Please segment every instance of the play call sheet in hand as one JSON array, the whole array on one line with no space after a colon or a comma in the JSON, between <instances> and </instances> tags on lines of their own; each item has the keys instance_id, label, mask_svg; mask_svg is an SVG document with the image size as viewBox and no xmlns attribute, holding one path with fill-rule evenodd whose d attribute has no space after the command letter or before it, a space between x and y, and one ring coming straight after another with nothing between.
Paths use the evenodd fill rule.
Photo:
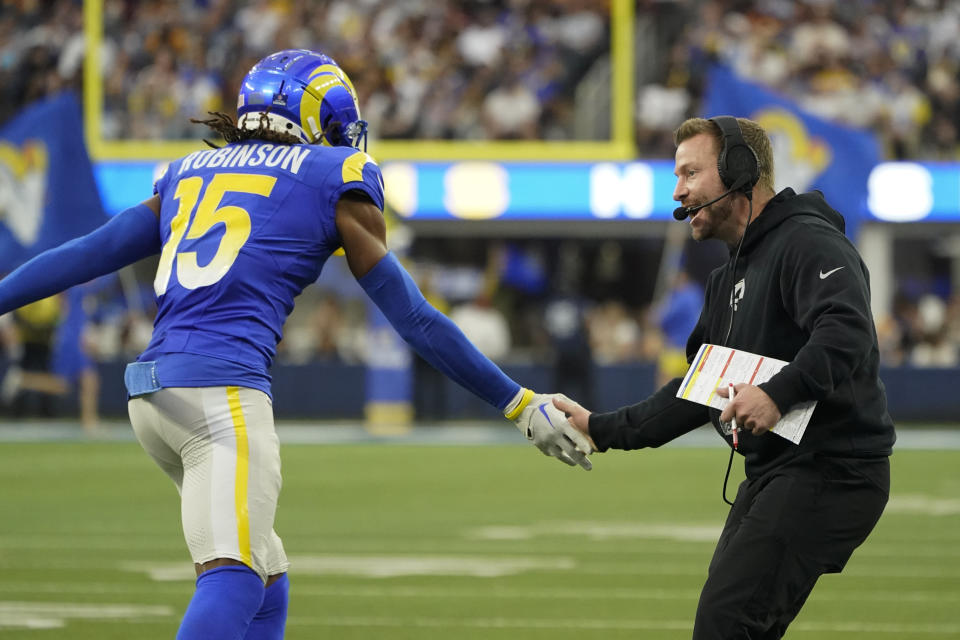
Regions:
<instances>
[{"instance_id":1,"label":"play call sheet in hand","mask_svg":"<svg viewBox=\"0 0 960 640\"><path fill-rule=\"evenodd\" d=\"M677 393L677 397L722 410L729 401L716 393L716 388L730 382L756 385L768 380L788 363L784 361L748 352L710 344L702 344ZM799 443L816 405L816 401L809 401L795 406L778 421L771 431L794 443Z\"/></svg>"}]
</instances>

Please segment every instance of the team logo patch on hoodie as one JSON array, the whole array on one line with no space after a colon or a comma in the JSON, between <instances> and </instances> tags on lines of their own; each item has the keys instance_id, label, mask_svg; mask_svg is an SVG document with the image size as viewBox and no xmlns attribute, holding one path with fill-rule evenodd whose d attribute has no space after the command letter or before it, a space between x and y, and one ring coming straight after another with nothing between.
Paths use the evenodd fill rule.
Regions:
<instances>
[{"instance_id":1,"label":"team logo patch on hoodie","mask_svg":"<svg viewBox=\"0 0 960 640\"><path fill-rule=\"evenodd\" d=\"M745 279L741 279L734 287L730 295L730 305L735 312L738 308L738 303L743 299L745 290Z\"/></svg>"}]
</instances>

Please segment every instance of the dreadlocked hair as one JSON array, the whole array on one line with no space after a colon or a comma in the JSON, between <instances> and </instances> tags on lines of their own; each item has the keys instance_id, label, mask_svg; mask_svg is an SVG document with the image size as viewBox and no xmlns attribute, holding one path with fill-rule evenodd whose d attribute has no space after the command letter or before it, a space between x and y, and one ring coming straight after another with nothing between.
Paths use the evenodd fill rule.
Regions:
<instances>
[{"instance_id":1,"label":"dreadlocked hair","mask_svg":"<svg viewBox=\"0 0 960 640\"><path fill-rule=\"evenodd\" d=\"M291 134L276 131L269 128L269 120L265 112L260 112L258 125L255 129L238 127L232 116L221 112L207 112L212 118L206 119L189 119L193 123L205 125L221 136L226 143L240 142L253 139L283 144L301 144L302 142L299 138ZM204 138L205 143L212 148L219 149L220 146Z\"/></svg>"}]
</instances>

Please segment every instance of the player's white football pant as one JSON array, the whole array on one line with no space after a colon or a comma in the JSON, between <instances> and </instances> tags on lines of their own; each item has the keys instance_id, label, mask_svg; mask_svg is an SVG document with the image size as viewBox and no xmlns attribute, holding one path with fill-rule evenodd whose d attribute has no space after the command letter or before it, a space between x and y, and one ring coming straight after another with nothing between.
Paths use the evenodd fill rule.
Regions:
<instances>
[{"instance_id":1,"label":"player's white football pant","mask_svg":"<svg viewBox=\"0 0 960 640\"><path fill-rule=\"evenodd\" d=\"M267 576L286 572L289 566L281 541L272 528L282 481L278 438L275 431L271 401L262 391L241 387L229 387L168 388L129 400L128 409L134 431L143 448L175 483L180 493L183 530L193 561L202 564L218 558L231 558L244 563L266 580Z\"/></svg>"}]
</instances>

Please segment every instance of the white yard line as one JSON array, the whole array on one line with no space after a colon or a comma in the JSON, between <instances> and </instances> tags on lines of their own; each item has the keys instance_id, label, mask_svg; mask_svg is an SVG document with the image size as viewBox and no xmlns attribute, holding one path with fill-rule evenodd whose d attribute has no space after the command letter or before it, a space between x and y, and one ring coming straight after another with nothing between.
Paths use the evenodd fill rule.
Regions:
<instances>
[{"instance_id":1,"label":"white yard line","mask_svg":"<svg viewBox=\"0 0 960 640\"><path fill-rule=\"evenodd\" d=\"M65 627L70 619L96 620L120 620L127 622L143 621L147 618L168 617L173 615L173 608L165 606L56 602L0 601L0 628L54 629Z\"/></svg>"}]
</instances>

